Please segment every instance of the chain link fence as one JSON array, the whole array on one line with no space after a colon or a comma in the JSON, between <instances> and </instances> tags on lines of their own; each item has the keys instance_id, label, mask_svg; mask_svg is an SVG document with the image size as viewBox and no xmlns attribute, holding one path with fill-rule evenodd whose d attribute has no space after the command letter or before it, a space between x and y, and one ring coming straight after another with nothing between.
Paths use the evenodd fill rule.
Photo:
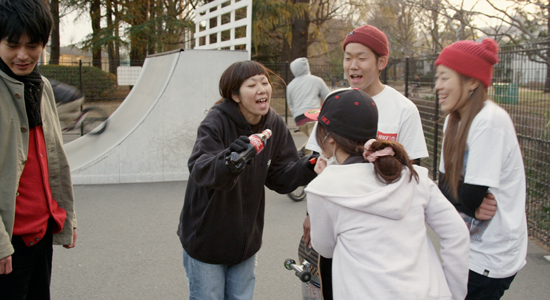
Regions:
<instances>
[{"instance_id":1,"label":"chain link fence","mask_svg":"<svg viewBox=\"0 0 550 300\"><path fill-rule=\"evenodd\" d=\"M550 43L542 43L521 47L503 47L499 54L499 63L495 66L493 82L488 92L491 99L508 111L515 125L518 139L523 155L525 167L527 189L526 210L529 232L530 236L550 247L550 81L547 77L550 66ZM433 178L437 178L439 159L443 134L442 130L444 114L440 111L436 95L433 89L435 81L435 71L434 64L436 57L393 59L381 75L381 81L401 92L417 105L420 113L430 157L421 161L421 165L429 169ZM272 105L286 120L292 130L293 126L292 117L286 107L284 89L275 89ZM310 65L311 73L324 79L329 87L334 87L329 65ZM269 64L265 65L273 70L287 83L293 79L287 64ZM337 80L336 88L347 86L345 80Z\"/></svg>"}]
</instances>

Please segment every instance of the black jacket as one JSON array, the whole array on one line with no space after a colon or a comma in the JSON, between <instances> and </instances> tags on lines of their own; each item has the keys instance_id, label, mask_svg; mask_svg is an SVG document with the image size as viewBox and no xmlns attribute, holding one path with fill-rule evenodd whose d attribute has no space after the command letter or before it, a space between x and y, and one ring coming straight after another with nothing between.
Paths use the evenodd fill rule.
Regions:
<instances>
[{"instance_id":1,"label":"black jacket","mask_svg":"<svg viewBox=\"0 0 550 300\"><path fill-rule=\"evenodd\" d=\"M183 209L181 213L178 234L185 250L192 257L205 263L234 265L246 260L256 253L261 247L264 222L265 196L264 185L279 193L287 193L302 185L308 184L317 174L309 167L308 157L299 158L293 139L282 118L271 108L260 131L268 128L272 130L272 136L266 143L264 150L256 156L252 164L246 166L240 174L233 174L225 164L225 157L228 153L227 147L241 135L249 136L253 133L251 127L241 113L237 104L226 100L222 103L214 106L202 122L198 129L197 139L188 162L190 172Z\"/></svg>"}]
</instances>

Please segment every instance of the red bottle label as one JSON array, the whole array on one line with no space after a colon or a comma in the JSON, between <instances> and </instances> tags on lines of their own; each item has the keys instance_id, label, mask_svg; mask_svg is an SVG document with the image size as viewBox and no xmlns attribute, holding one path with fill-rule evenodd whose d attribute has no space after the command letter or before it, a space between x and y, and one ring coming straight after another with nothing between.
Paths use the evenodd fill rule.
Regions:
<instances>
[{"instance_id":1,"label":"red bottle label","mask_svg":"<svg viewBox=\"0 0 550 300\"><path fill-rule=\"evenodd\" d=\"M263 151L264 147L264 143L261 139L261 138L255 135L252 135L248 138L250 139L250 143L255 147L256 151L257 155L258 154Z\"/></svg>"}]
</instances>

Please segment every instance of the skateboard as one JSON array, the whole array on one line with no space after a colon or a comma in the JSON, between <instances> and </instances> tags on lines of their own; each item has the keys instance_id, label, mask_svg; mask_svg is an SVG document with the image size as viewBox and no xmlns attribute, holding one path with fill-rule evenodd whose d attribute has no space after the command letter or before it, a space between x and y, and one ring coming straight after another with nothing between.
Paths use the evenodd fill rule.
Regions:
<instances>
[{"instance_id":1,"label":"skateboard","mask_svg":"<svg viewBox=\"0 0 550 300\"><path fill-rule=\"evenodd\" d=\"M301 264L297 266L293 259L291 264L288 259L288 268L287 266L287 262L285 262L285 267L290 270L295 270L297 275L302 281L302 294L303 300L322 300L321 285L321 278L319 275L319 269L318 265L319 261L319 253L307 246L301 237L298 249L298 260ZM308 281L302 280L304 270L308 271L310 276Z\"/></svg>"}]
</instances>

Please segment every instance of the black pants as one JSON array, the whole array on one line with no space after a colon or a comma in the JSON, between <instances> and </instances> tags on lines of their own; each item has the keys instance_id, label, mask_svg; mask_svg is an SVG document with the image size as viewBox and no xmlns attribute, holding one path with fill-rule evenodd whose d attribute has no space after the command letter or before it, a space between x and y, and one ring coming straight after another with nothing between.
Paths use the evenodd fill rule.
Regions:
<instances>
[{"instance_id":1,"label":"black pants","mask_svg":"<svg viewBox=\"0 0 550 300\"><path fill-rule=\"evenodd\" d=\"M321 287L323 296L323 300L333 300L332 281L332 259L325 258L319 254L319 271L321 278Z\"/></svg>"},{"instance_id":2,"label":"black pants","mask_svg":"<svg viewBox=\"0 0 550 300\"><path fill-rule=\"evenodd\" d=\"M508 290L510 286L516 275L506 278L491 278L477 273L470 270L469 272L468 289L468 293L465 300L497 300L501 298L506 290Z\"/></svg>"},{"instance_id":3,"label":"black pants","mask_svg":"<svg viewBox=\"0 0 550 300\"><path fill-rule=\"evenodd\" d=\"M27 247L19 235L12 238L12 244L15 250L12 256L12 265L13 271L7 275L0 275L0 299L19 300L50 299L50 288L52 265L53 245L53 238L50 226L47 231L43 239L33 246Z\"/></svg>"}]
</instances>

